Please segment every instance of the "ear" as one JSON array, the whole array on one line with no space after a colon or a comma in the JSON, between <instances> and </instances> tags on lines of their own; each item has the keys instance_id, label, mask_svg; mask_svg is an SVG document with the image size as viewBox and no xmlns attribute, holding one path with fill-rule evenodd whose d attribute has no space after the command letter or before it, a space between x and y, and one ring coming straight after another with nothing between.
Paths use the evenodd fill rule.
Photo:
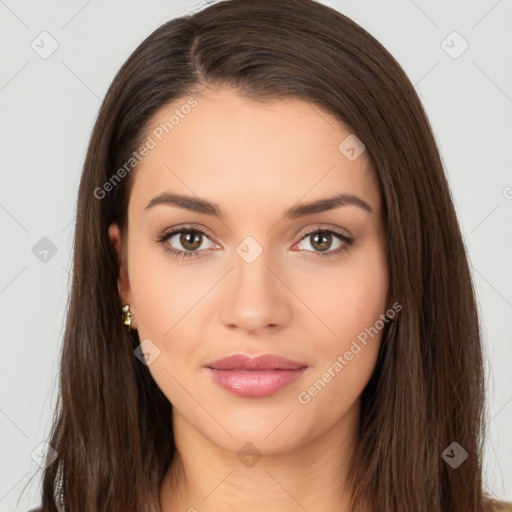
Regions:
<instances>
[{"instance_id":1,"label":"ear","mask_svg":"<svg viewBox=\"0 0 512 512\"><path fill-rule=\"evenodd\" d=\"M108 234L118 256L119 269L118 286L119 294L123 305L129 304L133 312L131 292L130 288L126 263L126 253L127 253L125 245L126 241L121 239L121 235L119 227L115 222L109 226Z\"/></svg>"}]
</instances>

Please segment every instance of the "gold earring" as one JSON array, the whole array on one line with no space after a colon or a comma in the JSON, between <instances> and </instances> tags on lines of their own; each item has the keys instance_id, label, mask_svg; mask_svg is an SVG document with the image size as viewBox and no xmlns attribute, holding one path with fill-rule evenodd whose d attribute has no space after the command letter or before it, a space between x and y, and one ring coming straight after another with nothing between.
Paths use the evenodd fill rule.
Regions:
<instances>
[{"instance_id":1,"label":"gold earring","mask_svg":"<svg viewBox=\"0 0 512 512\"><path fill-rule=\"evenodd\" d=\"M124 325L128 326L128 330L130 330L133 317L133 315L130 311L130 309L129 305L125 305L122 307L123 319Z\"/></svg>"}]
</instances>

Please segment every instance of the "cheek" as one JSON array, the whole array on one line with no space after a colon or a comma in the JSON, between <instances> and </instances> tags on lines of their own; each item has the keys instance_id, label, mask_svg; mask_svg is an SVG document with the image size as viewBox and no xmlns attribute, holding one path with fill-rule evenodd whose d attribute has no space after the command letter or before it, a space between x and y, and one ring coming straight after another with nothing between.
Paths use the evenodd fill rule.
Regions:
<instances>
[{"instance_id":1,"label":"cheek","mask_svg":"<svg viewBox=\"0 0 512 512\"><path fill-rule=\"evenodd\" d=\"M315 428L322 430L329 427L344 418L350 418L351 414L346 415L357 403L374 370L381 339L381 332L366 346L358 341L348 343L308 380L303 388L299 390L296 398L298 405L299 411L304 417L315 418L318 424Z\"/></svg>"},{"instance_id":2,"label":"cheek","mask_svg":"<svg viewBox=\"0 0 512 512\"><path fill-rule=\"evenodd\" d=\"M205 294L215 282L215 275L208 280L208 271L195 275L175 261L156 243L150 241L131 245L128 263L132 300L137 321L137 329L141 343L148 339L159 349L159 356L149 365L149 369L155 380L168 397L174 399L182 393L178 381L188 388L192 385L184 375L196 362L195 355L204 341L200 338L205 329L201 322L204 315ZM133 240L138 238L134 233Z\"/></svg>"},{"instance_id":3,"label":"cheek","mask_svg":"<svg viewBox=\"0 0 512 512\"><path fill-rule=\"evenodd\" d=\"M161 340L172 337L173 333L181 328L183 323L180 319L199 301L204 291L197 279L190 279L190 273L184 272L178 261L171 260L171 256L167 255L162 247L155 242L149 240L138 244L134 243L130 246L129 266L130 285L134 310L137 316L137 326L140 338L147 337ZM134 233L134 241L138 235Z\"/></svg>"},{"instance_id":4,"label":"cheek","mask_svg":"<svg viewBox=\"0 0 512 512\"><path fill-rule=\"evenodd\" d=\"M201 334L201 326L197 326L197 317L195 308L208 288L194 280L190 281L190 275L181 270L179 265L169 261L166 253L159 246L149 244L134 246L130 254L128 262L132 300L137 320L137 328L141 344L151 340L150 348L159 355L149 364L148 369L156 383L174 406L191 407L182 388L193 389L193 384L184 370L189 368L194 354L201 341L194 333Z\"/></svg>"},{"instance_id":5,"label":"cheek","mask_svg":"<svg viewBox=\"0 0 512 512\"><path fill-rule=\"evenodd\" d=\"M383 247L376 244L373 248L365 247L345 265L340 265L336 272L330 271L322 293L310 294L312 309L316 307L318 316L330 330L322 329L324 334L315 338L315 353L319 354L314 370L303 389L302 405L311 404L310 410L315 409L328 411L326 417L338 415L355 401L366 385L373 372L386 322L382 320L387 308L388 279L387 262ZM317 283L322 284L321 278Z\"/></svg>"},{"instance_id":6,"label":"cheek","mask_svg":"<svg viewBox=\"0 0 512 512\"><path fill-rule=\"evenodd\" d=\"M387 261L384 247L376 240L358 248L357 252L348 255L338 264L317 269L315 274L307 279L298 290L298 296L307 297L307 303L315 313L319 328L318 333L323 335L317 337L322 344L318 353L331 354L336 351L344 351L352 339L374 324L387 309L388 279Z\"/></svg>"}]
</instances>

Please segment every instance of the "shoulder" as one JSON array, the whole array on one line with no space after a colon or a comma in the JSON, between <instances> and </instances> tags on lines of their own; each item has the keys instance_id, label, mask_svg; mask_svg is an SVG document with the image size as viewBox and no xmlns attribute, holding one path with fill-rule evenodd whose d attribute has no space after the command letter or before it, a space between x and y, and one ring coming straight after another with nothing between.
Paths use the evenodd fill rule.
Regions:
<instances>
[{"instance_id":1,"label":"shoulder","mask_svg":"<svg viewBox=\"0 0 512 512\"><path fill-rule=\"evenodd\" d=\"M492 512L512 512L512 503L500 502L495 502L493 510L492 508Z\"/></svg>"}]
</instances>

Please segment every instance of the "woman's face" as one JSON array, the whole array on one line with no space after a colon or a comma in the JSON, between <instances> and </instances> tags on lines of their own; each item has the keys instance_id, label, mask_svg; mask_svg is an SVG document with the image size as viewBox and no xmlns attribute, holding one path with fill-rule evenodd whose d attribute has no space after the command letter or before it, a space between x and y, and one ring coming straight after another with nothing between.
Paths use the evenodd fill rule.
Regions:
<instances>
[{"instance_id":1,"label":"woman's face","mask_svg":"<svg viewBox=\"0 0 512 512\"><path fill-rule=\"evenodd\" d=\"M381 199L376 176L364 147L331 115L303 101L290 99L261 103L240 98L234 90L224 88L194 96L196 102L179 99L158 113L146 135L147 153L136 167L128 211L128 240L121 240L116 224L110 227L110 236L117 247L127 242L127 276L120 281L124 305L129 303L146 357L139 357L174 407L174 420L217 445L237 452L248 441L265 453L282 452L317 439L356 414L359 397L373 371L381 339L384 314L389 308L386 242L381 213ZM214 361L235 354L245 356L276 355L293 361L292 370L274 357L255 365L243 358L223 365ZM312 203L326 201L343 193L357 200L308 207Z\"/></svg>"}]
</instances>

